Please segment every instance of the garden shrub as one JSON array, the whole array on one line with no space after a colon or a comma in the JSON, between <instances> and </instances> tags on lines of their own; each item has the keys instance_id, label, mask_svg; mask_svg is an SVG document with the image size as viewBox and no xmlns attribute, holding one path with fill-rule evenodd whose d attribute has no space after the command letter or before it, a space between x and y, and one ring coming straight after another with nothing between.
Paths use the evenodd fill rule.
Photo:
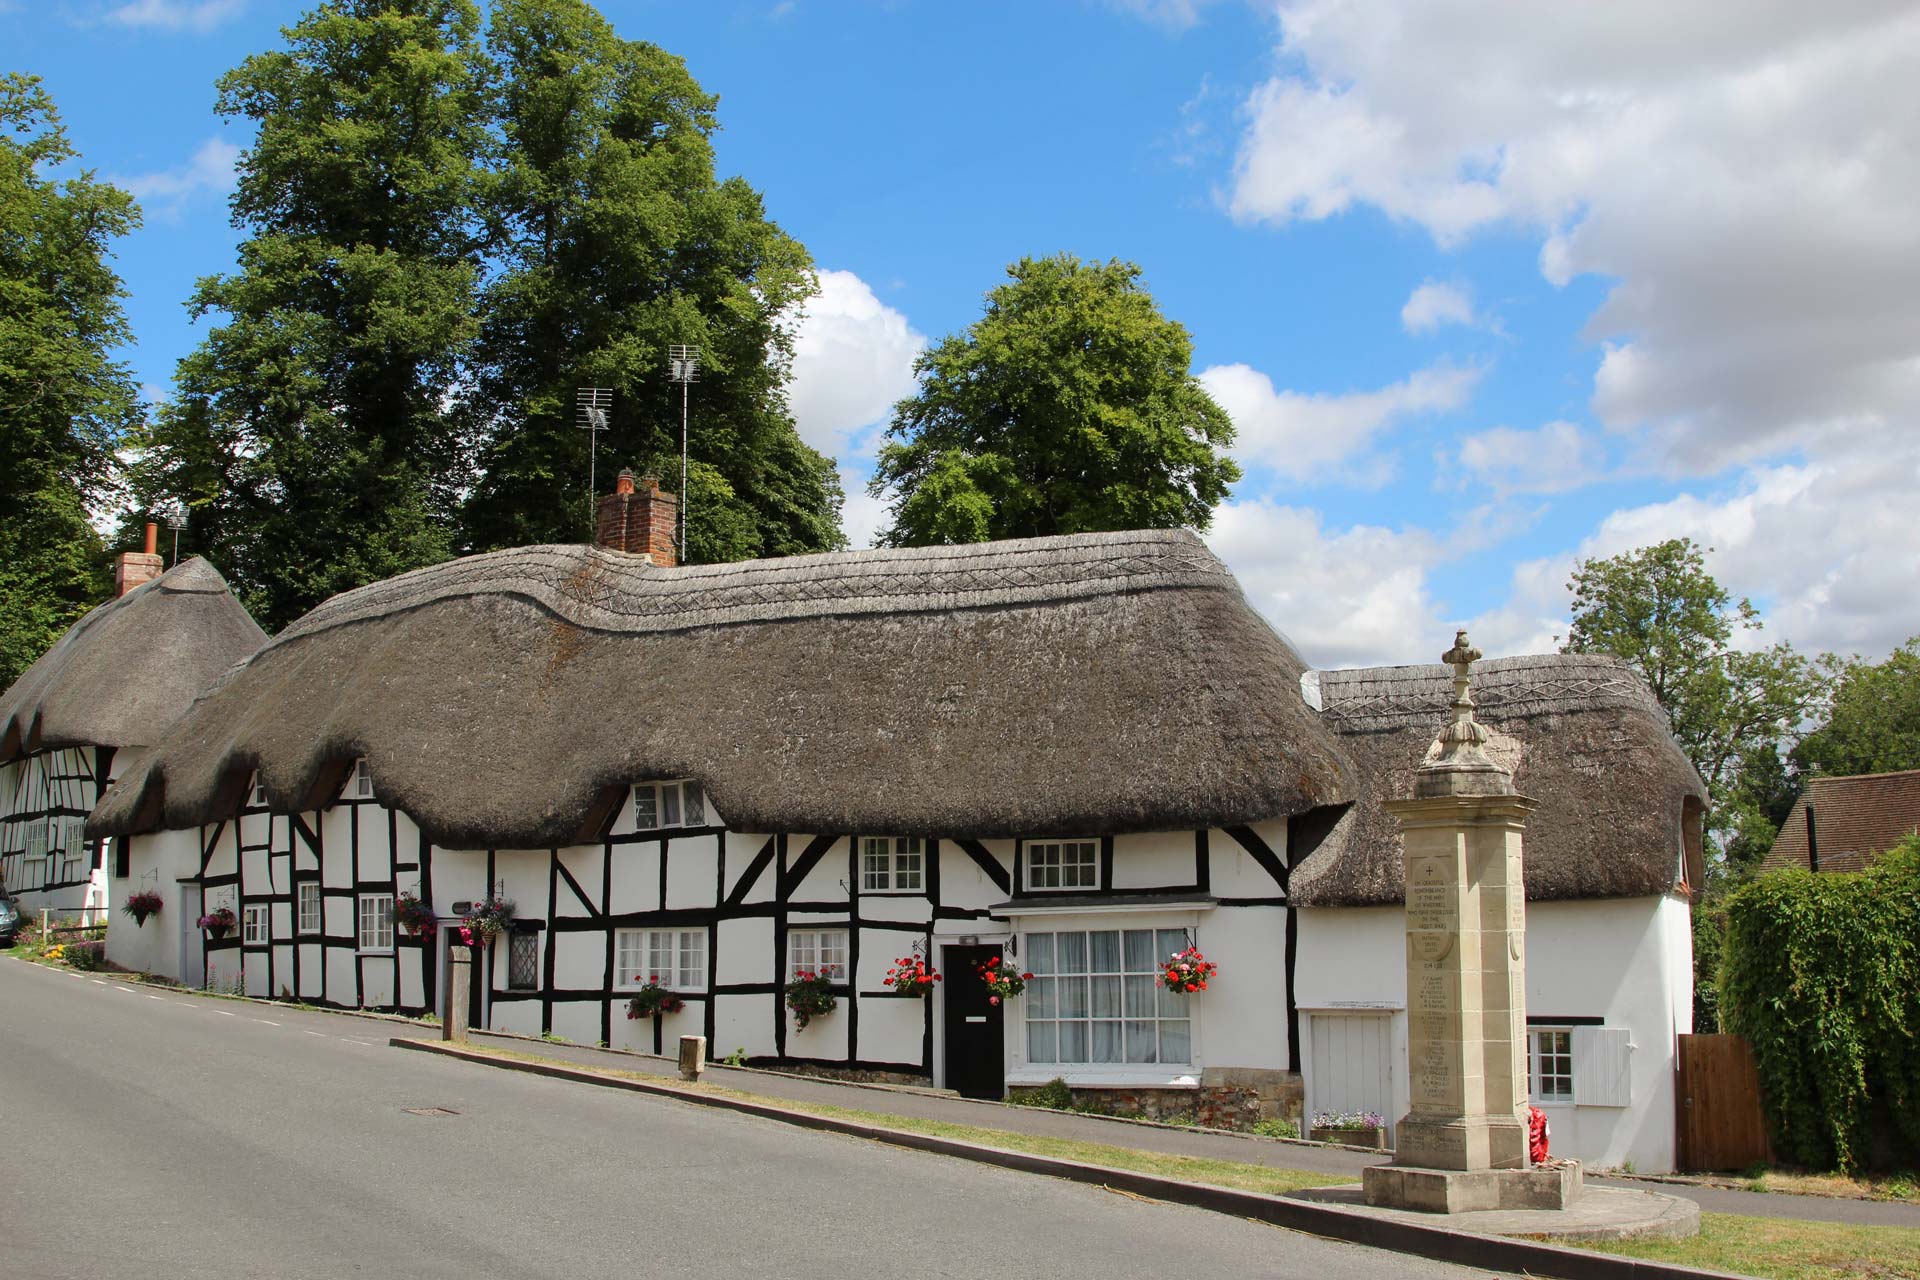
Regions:
<instances>
[{"instance_id":1,"label":"garden shrub","mask_svg":"<svg viewBox=\"0 0 1920 1280\"><path fill-rule=\"evenodd\" d=\"M1884 1106L1895 1143L1920 1152L1920 836L1911 836L1865 872L1824 874L1789 869L1760 876L1728 898L1718 993L1722 1026L1752 1045L1778 1154L1804 1166L1855 1171L1868 1162L1878 1106Z\"/></svg>"},{"instance_id":2,"label":"garden shrub","mask_svg":"<svg viewBox=\"0 0 1920 1280\"><path fill-rule=\"evenodd\" d=\"M104 941L82 941L67 944L64 950L63 960L75 970L96 971L105 968L104 953Z\"/></svg>"},{"instance_id":3,"label":"garden shrub","mask_svg":"<svg viewBox=\"0 0 1920 1280\"><path fill-rule=\"evenodd\" d=\"M1020 1105L1057 1110L1069 1110L1073 1105L1073 1098L1070 1089L1062 1077L1056 1077L1045 1084L1018 1092L1010 1100Z\"/></svg>"}]
</instances>

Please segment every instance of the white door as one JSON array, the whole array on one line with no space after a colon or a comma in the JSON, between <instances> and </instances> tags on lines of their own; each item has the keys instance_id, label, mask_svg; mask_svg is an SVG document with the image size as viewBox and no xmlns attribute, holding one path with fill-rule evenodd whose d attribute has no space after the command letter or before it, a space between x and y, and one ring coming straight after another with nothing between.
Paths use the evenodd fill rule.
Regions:
<instances>
[{"instance_id":1,"label":"white door","mask_svg":"<svg viewBox=\"0 0 1920 1280\"><path fill-rule=\"evenodd\" d=\"M180 965L178 970L182 984L190 989L199 989L205 986L205 951L203 935L197 923L203 912L203 890L199 884L180 883Z\"/></svg>"},{"instance_id":2,"label":"white door","mask_svg":"<svg viewBox=\"0 0 1920 1280\"><path fill-rule=\"evenodd\" d=\"M1386 1120L1390 1145L1394 1123L1391 1046L1391 1016L1390 1012L1318 1013L1310 1014L1309 1035L1310 1054L1306 1121L1310 1124L1314 1115L1324 1112L1376 1112Z\"/></svg>"}]
</instances>

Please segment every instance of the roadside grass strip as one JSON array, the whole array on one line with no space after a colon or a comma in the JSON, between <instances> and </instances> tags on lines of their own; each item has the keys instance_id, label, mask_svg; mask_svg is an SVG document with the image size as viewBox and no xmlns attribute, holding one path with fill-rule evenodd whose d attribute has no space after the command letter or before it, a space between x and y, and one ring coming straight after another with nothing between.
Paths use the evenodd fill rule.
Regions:
<instances>
[{"instance_id":1,"label":"roadside grass strip","mask_svg":"<svg viewBox=\"0 0 1920 1280\"><path fill-rule=\"evenodd\" d=\"M1702 1213L1700 1235L1694 1239L1600 1242L1581 1246L1621 1256L1734 1272L1772 1280L1920 1280L1920 1230L1712 1213Z\"/></svg>"}]
</instances>

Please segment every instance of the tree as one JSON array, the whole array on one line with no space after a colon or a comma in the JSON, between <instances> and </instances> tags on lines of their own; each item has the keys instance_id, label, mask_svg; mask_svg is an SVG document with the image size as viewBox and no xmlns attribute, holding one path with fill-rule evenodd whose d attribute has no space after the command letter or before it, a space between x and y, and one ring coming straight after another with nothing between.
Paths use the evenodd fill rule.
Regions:
<instances>
[{"instance_id":1,"label":"tree","mask_svg":"<svg viewBox=\"0 0 1920 1280\"><path fill-rule=\"evenodd\" d=\"M1778 804L1767 780L1778 775L1782 741L1798 727L1820 690L1817 671L1785 642L1757 650L1738 649L1732 643L1737 631L1758 631L1762 624L1748 600L1734 601L1706 570L1701 548L1682 537L1612 557L1579 561L1568 585L1574 594L1572 624L1564 652L1609 652L1627 661L1645 680L1670 719L1676 740L1707 784L1713 802L1709 827L1720 835L1741 826L1750 845L1757 837L1753 816Z\"/></svg>"},{"instance_id":2,"label":"tree","mask_svg":"<svg viewBox=\"0 0 1920 1280\"><path fill-rule=\"evenodd\" d=\"M90 169L58 182L45 172L78 158L38 77L12 73L0 78L0 517L0 689L8 686L76 619L108 591L102 543L87 519L88 507L108 501L116 486L115 448L138 420L138 398L129 370L110 352L131 339L120 301L126 291L107 261L111 243L139 226L139 211L127 192L95 180Z\"/></svg>"},{"instance_id":3,"label":"tree","mask_svg":"<svg viewBox=\"0 0 1920 1280\"><path fill-rule=\"evenodd\" d=\"M1221 451L1234 439L1231 420L1191 373L1192 342L1185 328L1161 315L1131 262L1086 263L1065 254L1019 261L1008 268L1009 281L989 294L985 315L963 334L950 335L917 359L918 393L896 404L870 488L875 497L893 496L892 523L880 536L885 545L909 546L1133 528L1208 527L1212 512L1241 472Z\"/></svg>"},{"instance_id":4,"label":"tree","mask_svg":"<svg viewBox=\"0 0 1920 1280\"><path fill-rule=\"evenodd\" d=\"M841 545L838 480L832 462L800 441L783 399L792 350L788 318L816 286L806 250L766 217L760 196L741 179L716 180L712 142L716 105L677 58L648 43L619 39L602 16L582 0L502 0L494 6L489 38L499 69L494 105L504 145L484 203L499 270L485 292L473 361L479 375L467 403L483 475L462 513L465 541L472 548L579 539L589 535L588 433L576 427L575 388L592 384L615 392L611 422L598 447L610 462L652 467L678 487L680 442L679 391L667 381L666 350L677 343L700 347L703 379L694 391L688 531L689 559L703 562L827 549Z\"/></svg>"},{"instance_id":5,"label":"tree","mask_svg":"<svg viewBox=\"0 0 1920 1280\"><path fill-rule=\"evenodd\" d=\"M198 544L216 557L264 625L278 627L335 592L444 558L453 550L451 514L465 477L460 442L444 410L473 331L479 264L475 208L479 161L487 150L487 65L477 41L479 15L469 0L329 0L286 30L287 48L251 56L219 82L219 113L258 122L258 136L243 158L232 206L235 225L248 232L235 274L201 280L190 305L224 320L178 368L177 397L155 424L141 496L177 495L191 503Z\"/></svg>"},{"instance_id":6,"label":"tree","mask_svg":"<svg viewBox=\"0 0 1920 1280\"><path fill-rule=\"evenodd\" d=\"M1920 769L1920 635L1897 648L1883 663L1870 664L1857 657L1836 661L1834 691L1825 722L1802 740L1792 753L1795 767L1801 774L1849 775Z\"/></svg>"}]
</instances>

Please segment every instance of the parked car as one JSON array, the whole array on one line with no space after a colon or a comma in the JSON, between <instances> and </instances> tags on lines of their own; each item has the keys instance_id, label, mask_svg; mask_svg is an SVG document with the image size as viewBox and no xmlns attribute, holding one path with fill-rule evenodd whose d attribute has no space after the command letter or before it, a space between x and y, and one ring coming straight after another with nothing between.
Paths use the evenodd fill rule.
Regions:
<instances>
[{"instance_id":1,"label":"parked car","mask_svg":"<svg viewBox=\"0 0 1920 1280\"><path fill-rule=\"evenodd\" d=\"M10 946L14 943L21 920L17 906L4 888L0 888L0 946Z\"/></svg>"}]
</instances>

